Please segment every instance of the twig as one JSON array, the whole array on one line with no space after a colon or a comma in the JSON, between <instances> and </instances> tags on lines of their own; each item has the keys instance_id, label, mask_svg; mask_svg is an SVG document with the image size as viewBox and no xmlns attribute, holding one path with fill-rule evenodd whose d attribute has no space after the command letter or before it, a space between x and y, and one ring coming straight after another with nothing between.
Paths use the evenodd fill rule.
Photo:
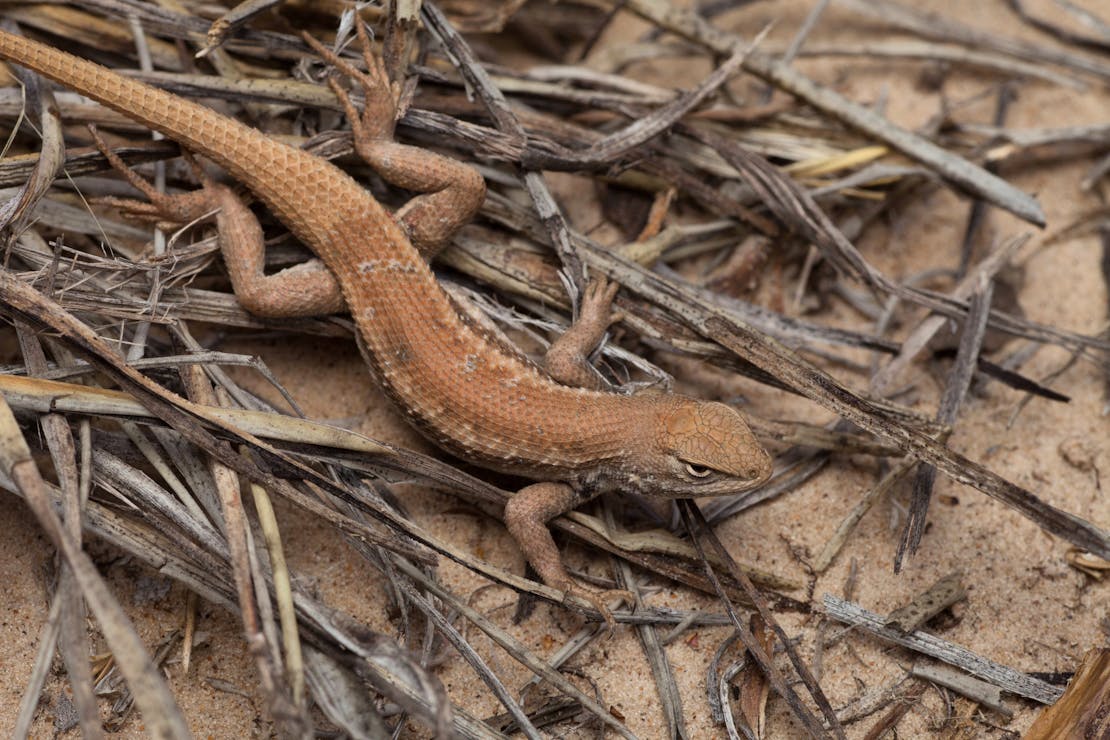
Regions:
<instances>
[{"instance_id":1,"label":"twig","mask_svg":"<svg viewBox=\"0 0 1110 740\"><path fill-rule=\"evenodd\" d=\"M975 679L961 672L940 664L933 664L918 661L911 669L911 676L943 686L1001 714L1008 719L1013 716L1013 711L1002 702L1000 688L993 684Z\"/></svg>"},{"instance_id":2,"label":"twig","mask_svg":"<svg viewBox=\"0 0 1110 740\"><path fill-rule=\"evenodd\" d=\"M1036 225L1045 225L1044 213L1036 200L1006 182L963 159L905 130L895 126L875 112L850 102L827 88L818 85L786 65L762 54L753 53L744 59L744 69L768 81L825 113L887 144L932 169L954 184ZM719 54L729 54L739 42L738 37L708 24L697 14L675 8L663 0L628 0L628 8L667 29L706 46Z\"/></svg>"},{"instance_id":3,"label":"twig","mask_svg":"<svg viewBox=\"0 0 1110 740\"><path fill-rule=\"evenodd\" d=\"M992 49L1004 54L1036 63L1049 63L1097 76L1104 82L1110 79L1110 66L1092 58L978 30L955 21L889 0L880 3L873 0L838 0L838 4L864 14L878 18L903 30L948 43L959 43L975 49Z\"/></svg>"},{"instance_id":4,"label":"twig","mask_svg":"<svg viewBox=\"0 0 1110 740\"><path fill-rule=\"evenodd\" d=\"M956 358L949 375L935 421L942 425L949 426L954 424L964 397L969 389L986 329L993 292L993 283L987 278L981 278L971 301L971 308L961 336ZM918 470L914 482L908 516L895 557L894 571L900 572L904 555L916 553L924 532L926 517L937 469L928 465L922 465Z\"/></svg>"},{"instance_id":5,"label":"twig","mask_svg":"<svg viewBox=\"0 0 1110 740\"><path fill-rule=\"evenodd\" d=\"M742 586L756 607L765 624L769 625L785 649L794 667L812 698L816 702L835 737L844 738L843 732L827 699L808 668L793 647L789 638L767 608L764 601L746 576L737 569L730 556L697 508L688 500L678 500L684 522L701 557L707 574L714 585L747 650L777 693L784 699L812 737L824 737L825 733L821 724L808 708L801 702L797 694L771 660L770 656L756 640L750 630L736 614L705 555L701 542L703 538L709 542L718 558L728 566L731 574Z\"/></svg>"},{"instance_id":6,"label":"twig","mask_svg":"<svg viewBox=\"0 0 1110 740\"><path fill-rule=\"evenodd\" d=\"M823 604L827 614L834 619L850 624L884 640L937 659L960 668L1006 691L1029 698L1044 704L1053 704L1063 693L1062 689L980 656L963 647L920 630L907 634L885 626L883 616L867 611L855 603L845 601L830 594L824 594Z\"/></svg>"}]
</instances>

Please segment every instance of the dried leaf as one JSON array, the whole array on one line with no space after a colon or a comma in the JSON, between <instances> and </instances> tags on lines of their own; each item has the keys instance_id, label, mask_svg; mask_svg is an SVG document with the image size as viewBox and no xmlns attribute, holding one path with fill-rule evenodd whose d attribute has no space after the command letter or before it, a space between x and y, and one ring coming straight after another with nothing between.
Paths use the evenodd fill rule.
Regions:
<instances>
[{"instance_id":1,"label":"dried leaf","mask_svg":"<svg viewBox=\"0 0 1110 740\"><path fill-rule=\"evenodd\" d=\"M939 613L953 604L965 598L967 594L962 584L962 572L956 571L945 576L932 585L928 590L914 598L910 603L890 613L884 623L908 633L917 630Z\"/></svg>"},{"instance_id":2,"label":"dried leaf","mask_svg":"<svg viewBox=\"0 0 1110 740\"><path fill-rule=\"evenodd\" d=\"M1093 648L1088 651L1062 697L1054 704L1043 711L1022 740L1054 740L1060 738L1105 738L1110 736L1110 648Z\"/></svg>"},{"instance_id":3,"label":"dried leaf","mask_svg":"<svg viewBox=\"0 0 1110 740\"><path fill-rule=\"evenodd\" d=\"M754 661L749 661L739 676L739 707L744 720L757 739L765 737L766 729L766 704L770 694L770 684ZM774 633L768 628L758 613L753 613L750 622L752 634L767 654L771 654L774 642Z\"/></svg>"}]
</instances>

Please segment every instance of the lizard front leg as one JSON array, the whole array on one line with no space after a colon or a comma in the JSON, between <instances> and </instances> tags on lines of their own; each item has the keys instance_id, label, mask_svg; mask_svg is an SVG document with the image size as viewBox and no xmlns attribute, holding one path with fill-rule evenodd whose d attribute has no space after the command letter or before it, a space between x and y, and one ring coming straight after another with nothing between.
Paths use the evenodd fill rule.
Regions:
<instances>
[{"instance_id":1,"label":"lizard front leg","mask_svg":"<svg viewBox=\"0 0 1110 740\"><path fill-rule=\"evenodd\" d=\"M355 150L384 180L398 187L422 194L409 200L394 216L424 258L429 261L446 245L457 230L471 220L482 204L485 194L485 181L474 168L457 160L420 148L399 144L393 139L400 85L390 81L381 57L374 53L363 24L359 22L356 27L367 72L363 73L305 33L304 38L318 54L361 87L365 96L364 107L360 114L347 93L333 76L328 79L329 86L339 99L351 124Z\"/></svg>"},{"instance_id":2,"label":"lizard front leg","mask_svg":"<svg viewBox=\"0 0 1110 740\"><path fill-rule=\"evenodd\" d=\"M215 213L220 247L236 297L243 308L256 315L273 318L317 316L341 312L345 305L337 280L317 258L268 276L264 272L265 254L264 237L258 220L238 195L229 188L213 181L199 166L188 152L183 153L203 186L198 191L177 195L167 195L158 191L131 169L113 152L94 129L90 129L97 146L111 165L148 198L149 203L112 198L101 201L146 218L155 217L178 223L198 220L211 213Z\"/></svg>"},{"instance_id":3,"label":"lizard front leg","mask_svg":"<svg viewBox=\"0 0 1110 740\"><path fill-rule=\"evenodd\" d=\"M327 81L344 108L351 124L356 152L390 184L424 194L412 199L394 215L424 259L431 259L450 239L454 232L473 217L484 200L485 183L474 168L442 155L396 143L393 139L399 86L390 82L381 59L372 52L364 27L359 23L357 29L367 72L361 72L306 34L304 38L322 57L357 83L363 90L367 102L360 113L334 76ZM576 583L567 573L546 522L579 504L582 498L565 482L546 481L530 485L517 492L506 505L504 517L508 530L545 584L584 599L595 606L612 628L615 624L606 601L618 597L630 603L634 597L625 590L596 591ZM616 289L603 280L590 284L579 321L549 352L549 372L562 383L592 387L605 387L605 382L584 360L611 323L610 306Z\"/></svg>"},{"instance_id":4,"label":"lizard front leg","mask_svg":"<svg viewBox=\"0 0 1110 740\"><path fill-rule=\"evenodd\" d=\"M580 308L579 317L548 349L544 358L544 368L554 379L566 385L594 390L608 390L610 385L589 362L589 356L598 345L611 324L621 319L621 314L612 312L611 308L612 302L620 286L616 283L610 283L605 277L596 277L587 285Z\"/></svg>"},{"instance_id":5,"label":"lizard front leg","mask_svg":"<svg viewBox=\"0 0 1110 740\"><path fill-rule=\"evenodd\" d=\"M616 589L597 591L586 587L573 580L566 571L559 551L547 526L548 521L573 509L582 499L568 483L546 481L529 485L519 491L507 502L503 513L506 526L528 561L547 585L588 601L598 610L612 629L616 625L606 602L616 597L629 603L634 603L634 596L626 590Z\"/></svg>"},{"instance_id":6,"label":"lizard front leg","mask_svg":"<svg viewBox=\"0 0 1110 740\"><path fill-rule=\"evenodd\" d=\"M366 72L360 71L306 33L303 38L323 58L357 83L363 90L366 102L361 114L334 76L328 79L329 86L339 99L351 123L355 148L359 155L387 181L399 187L424 193L412 199L394 215L414 245L428 261L448 243L452 235L475 215L484 200L485 182L474 168L456 160L422 149L399 144L393 140L400 86L389 80L382 58L373 52L364 26L360 21L356 26ZM566 385L594 390L608 390L609 385L588 362L588 356L597 345L610 325L621 317L611 313L611 303L619 286L598 277L587 286L579 318L548 350L544 364L547 371L554 379Z\"/></svg>"}]
</instances>

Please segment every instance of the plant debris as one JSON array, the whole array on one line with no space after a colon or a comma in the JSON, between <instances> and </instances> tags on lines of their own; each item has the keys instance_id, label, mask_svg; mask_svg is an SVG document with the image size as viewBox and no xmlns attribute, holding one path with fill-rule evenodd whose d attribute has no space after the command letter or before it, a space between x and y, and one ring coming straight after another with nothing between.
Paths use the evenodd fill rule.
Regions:
<instances>
[{"instance_id":1,"label":"plant debris","mask_svg":"<svg viewBox=\"0 0 1110 740\"><path fill-rule=\"evenodd\" d=\"M477 167L490 187L480 215L436 261L437 274L461 312L534 356L574 317L585 282L599 272L620 285L617 321L596 356L598 368L623 393L674 387L743 407L757 436L776 453L776 475L764 488L739 496L635 514L609 499L550 523L576 548L610 555L610 574L582 576L635 594L636 607L612 610L616 623L630 626L657 690L658 723L666 737L696 736L691 702L705 702L728 737L775 737L784 723L813 737L845 737L845 726L882 711L864 738L910 723L942 686L994 711L991 722L1029 714L1029 703L1004 704L1003 692L1048 705L1028 737L1101 731L1106 705L1106 651L1090 650L1067 691L921 629L958 600L990 550L928 554L948 574L884 618L849 600L869 585L851 548L876 539L896 572L946 542L937 509L996 505L937 487L938 472L1004 503L1070 548L1028 552L1029 581L1076 579L1075 610L1106 588L1110 544L1101 478L1103 427L1052 446L1072 477L1010 473L1005 439L978 461L965 453L968 418L992 385L1024 393L1010 416L1090 396L1070 383L1077 367L1097 369L1110 384L1110 330L1059 326L1007 297L1022 280L1040 281L1037 259L1082 237L1101 239L1103 284L1110 283L1110 220L1103 205L1044 236L1014 232L1018 220L1038 227L1059 216L1013 181L1024 166L1088 159L1075 191L1102 197L1110 162L1106 124L1083 122L1019 128L1021 94L1031 87L1096 96L1110 78L1108 18L1063 1L1070 23L1043 17L1016 0L1002 8L1039 35L1013 37L888 0L822 0L795 17L779 7L711 2L689 10L665 0L395 2L372 6L257 0L225 5L98 0L2 6L5 28L67 47L183 97L199 99L348 170L393 210L408 199L357 162L342 107L304 33L358 66L347 46L359 22L374 28L388 71L404 90L396 134L403 143L444 151ZM0 488L22 499L59 557L13 727L16 738L44 732L49 690L57 730L78 726L87 738L131 727L133 706L153 737L187 737L195 719L180 709L170 687L190 680L251 703L275 736L397 734L413 719L432 737L540 737L576 724L631 739L644 721L588 680L606 635L594 605L548 588L475 543L453 540L404 505L411 483L451 494L468 516L491 528L518 482L310 418L261 358L220 346L235 337L358 339L347 315L273 321L247 313L232 294L208 225L144 223L110 206L135 193L113 173L97 142L170 193L197 186L175 142L149 138L143 126L13 66L0 91L0 120L10 132L0 170L4 262L0 270L0 311L10 327L0 378ZM784 522L786 557L728 552L712 527L745 526L738 514L810 486L843 486L852 473L872 475L843 507L799 511L813 555ZM916 85L943 101L930 123L912 130L887 113L886 93L867 100L850 74L810 77L810 61L919 69ZM335 607L299 552L299 521L318 523L352 552L360 571L343 586L375 589L384 618ZM876 233L953 217L933 210L947 189L971 199L954 263L873 249ZM955 667L883 655L888 672L833 700L824 680L840 656L875 638ZM207 604L232 612L252 677L234 683L195 669L208 656ZM573 613L581 629L551 629L534 644L485 593L544 600ZM168 580L159 600L123 599L108 563L89 554L103 546ZM302 263L308 252L259 209L267 234L267 271ZM817 595L817 584L848 548L853 564L844 599ZM136 628L137 611L176 608L174 627L155 638ZM677 583L718 600L694 609L659 605ZM883 37L828 41L822 32L847 23ZM949 85L953 71L973 70L975 88ZM483 582L472 594L455 585L459 570ZM708 671L673 663L702 651ZM767 398L780 399L788 417L769 418ZM690 692L683 675L704 675L704 692ZM49 671L58 651L69 691ZM872 526L876 509L889 512L888 533ZM591 211L567 191L596 192ZM921 273L887 274L900 259Z\"/></svg>"}]
</instances>

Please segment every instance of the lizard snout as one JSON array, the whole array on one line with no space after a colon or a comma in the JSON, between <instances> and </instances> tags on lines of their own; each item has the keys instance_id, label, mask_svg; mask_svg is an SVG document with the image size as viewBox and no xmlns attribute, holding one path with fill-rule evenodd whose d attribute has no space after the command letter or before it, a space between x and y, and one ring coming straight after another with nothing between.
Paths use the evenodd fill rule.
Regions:
<instances>
[{"instance_id":1,"label":"lizard snout","mask_svg":"<svg viewBox=\"0 0 1110 740\"><path fill-rule=\"evenodd\" d=\"M674 466L688 491L694 495L720 495L754 488L767 480L773 472L773 459L756 439L741 415L729 406L715 402L706 402L689 399L678 399L666 412L659 427L660 448L673 456Z\"/></svg>"},{"instance_id":2,"label":"lizard snout","mask_svg":"<svg viewBox=\"0 0 1110 740\"><path fill-rule=\"evenodd\" d=\"M758 461L751 463L744 471L744 478L755 486L765 482L772 476L774 466L772 456L764 449L759 449Z\"/></svg>"}]
</instances>

